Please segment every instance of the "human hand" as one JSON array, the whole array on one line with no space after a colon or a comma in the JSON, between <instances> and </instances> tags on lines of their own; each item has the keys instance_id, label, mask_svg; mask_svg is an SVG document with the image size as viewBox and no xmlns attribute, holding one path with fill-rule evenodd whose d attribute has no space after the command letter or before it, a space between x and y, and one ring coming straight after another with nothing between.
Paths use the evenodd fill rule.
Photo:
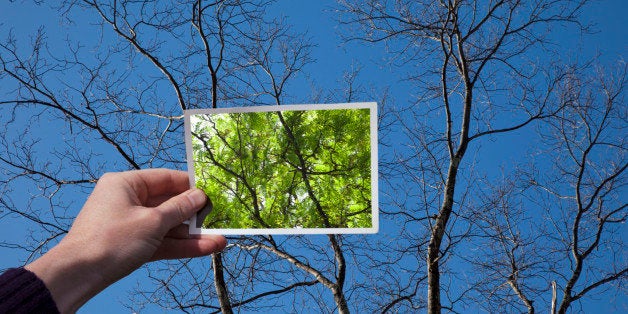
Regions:
<instances>
[{"instance_id":1,"label":"human hand","mask_svg":"<svg viewBox=\"0 0 628 314\"><path fill-rule=\"evenodd\" d=\"M111 284L130 273L145 263L154 260L204 256L221 250L227 245L224 237L206 235L190 239L188 232L188 226L182 223L203 207L207 199L203 191L196 189L189 189L188 177L185 172L165 169L144 170L105 174L101 177L65 238L55 247L43 256L26 267L44 281L51 292L61 312L74 312L90 298Z\"/></svg>"}]
</instances>

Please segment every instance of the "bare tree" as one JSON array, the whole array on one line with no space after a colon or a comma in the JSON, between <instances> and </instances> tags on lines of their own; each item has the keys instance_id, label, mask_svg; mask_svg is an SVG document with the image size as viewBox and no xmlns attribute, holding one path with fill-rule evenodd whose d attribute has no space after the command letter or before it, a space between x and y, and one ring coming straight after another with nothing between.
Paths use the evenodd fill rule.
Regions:
<instances>
[{"instance_id":1,"label":"bare tree","mask_svg":"<svg viewBox=\"0 0 628 314\"><path fill-rule=\"evenodd\" d=\"M613 70L604 70L601 66L570 77L561 88L561 97L567 105L558 119L552 121L544 135L545 140L554 152L554 164L552 176L539 173L529 176L531 184L539 194L547 194L548 198L539 196L538 200L550 200L551 204L541 204L549 208L548 216L557 233L552 238L557 242L554 247L556 263L550 279L557 283L560 301L556 306L558 313L566 313L572 304L586 296L606 291L615 284L619 294L622 289L622 283L628 276L628 262L622 254L626 249L621 229L628 216L628 206L624 197L627 182L626 171L628 164L626 157L626 121L625 92L628 67L622 62Z\"/></svg>"},{"instance_id":2,"label":"bare tree","mask_svg":"<svg viewBox=\"0 0 628 314\"><path fill-rule=\"evenodd\" d=\"M478 293L471 298L477 298L476 302L484 309L490 312L498 311L515 312L521 312L525 309L530 314L535 312L539 303L538 298L542 297L547 287L543 275L549 264L543 253L537 246L543 244L545 232L544 227L537 223L535 215L529 213L524 201L524 195L517 184L516 175L512 175L499 180L493 187L490 182L483 182L489 189L480 192L479 198L480 203L471 210L476 228L474 241L480 254L466 254L466 262L470 264L478 275L473 277L470 281Z\"/></svg>"},{"instance_id":3,"label":"bare tree","mask_svg":"<svg viewBox=\"0 0 628 314\"><path fill-rule=\"evenodd\" d=\"M157 167L184 168L182 109L318 102L340 102L376 99L385 105L379 118L380 146L381 230L378 236L271 236L231 237L228 249L209 258L154 263L144 268L153 285L138 287L131 296L133 311L150 305L185 312L231 313L241 311L395 312L475 310L533 312L553 307L562 314L586 297L616 287L620 292L627 274L622 223L626 220L625 189L625 64L616 75L587 76L586 68L562 66L551 42L551 26L572 25L587 30L577 20L586 0L404 1L340 1L340 26L357 27L347 35L348 43L385 44L400 84L414 85L410 95L393 95L378 76L367 84L357 65L339 80L337 90L316 90L306 97L294 94L294 86L315 84L303 77L313 63L311 38L293 32L285 20L271 18L268 1L129 1L65 0L58 8L68 27L98 24L94 37L55 36L42 28L28 40L12 31L0 45L0 219L19 217L34 229L29 242L0 242L0 246L25 251L31 261L65 234L84 197L104 171ZM544 155L555 158L553 166L525 155L517 172L506 171L497 179L494 167L481 165L487 144L500 136L533 129L542 131ZM556 285L556 301L551 301L552 283Z\"/></svg>"},{"instance_id":4,"label":"bare tree","mask_svg":"<svg viewBox=\"0 0 628 314\"><path fill-rule=\"evenodd\" d=\"M454 304L463 299L468 290L450 292L442 283L443 267L454 250L454 245L468 235L468 226L457 219L465 216L469 190L459 191L461 186L470 186L472 182L459 180L471 144L487 137L520 129L536 121L555 116L563 107L548 101L557 84L563 80L564 73L551 77L544 77L543 65L527 56L541 52L549 54L547 32L552 25L569 23L581 26L576 18L586 1L541 1L371 1L364 3L357 1L341 1L343 13L341 23L356 27L356 32L347 34L347 41L358 40L370 43L385 43L394 56L392 62L409 69L408 78L415 81L418 87L417 99L400 112L399 119L405 127L413 152L394 157L405 170L400 180L415 182L410 194L420 197L423 203L409 205L403 200L394 201L404 206L396 214L408 223L415 223L428 230L429 242L418 251L426 259L427 293L427 309L429 313L440 313L442 309L454 310ZM448 296L448 304L444 304L441 296L444 291ZM437 117L439 124L423 117Z\"/></svg>"},{"instance_id":5,"label":"bare tree","mask_svg":"<svg viewBox=\"0 0 628 314\"><path fill-rule=\"evenodd\" d=\"M624 132L626 111L622 106L625 100L626 65L621 61L617 71L595 69L589 65L569 68L567 78L557 87L556 100L565 105L559 116L537 127L545 147L529 153L542 158L527 161L480 197L482 201L473 212L479 236L474 240L479 246L480 258L472 257L467 260L481 274L475 283L482 299L491 301L485 307L490 311L511 308L516 311L523 306L532 314L537 310L550 309L552 313L565 313L576 302L587 296L602 293L609 295L621 294L628 269L627 261L621 255L626 249L620 226L627 218L626 202L622 198L626 183L625 136Z\"/></svg>"},{"instance_id":6,"label":"bare tree","mask_svg":"<svg viewBox=\"0 0 628 314\"><path fill-rule=\"evenodd\" d=\"M87 193L105 169L109 171L164 166L178 168L184 166L182 138L182 109L273 104L280 105L288 101L304 102L302 97L290 97L289 86L312 60L309 53L312 46L304 35L291 33L284 21L267 18L267 1L196 1L66 1L58 8L69 23L87 23L83 18L74 20L75 13L85 15L100 27L100 35L93 38L68 38L69 51L49 50L46 33L43 29L36 35L29 51L23 52L12 34L1 47L2 79L7 82L2 91L3 118L2 169L7 176L2 178L3 189L11 190L24 179L43 190L41 197L50 204L46 210L27 210L34 207L12 202L10 190L3 194L2 207L6 215L20 215L32 221L39 230L33 239L34 246L6 243L9 247L19 247L31 252L33 259L64 234L76 213L76 204L62 204L64 197L73 193ZM335 235L323 237L242 237L229 239L232 243L224 253L212 255L211 261L204 259L156 263L145 269L156 286L137 288L131 307L142 307L150 303L187 312L204 309L213 312L231 313L237 310L261 310L291 292L294 302L283 302L283 306L297 310L300 304L326 311L349 312L347 279L349 268L344 247L359 247L359 242ZM34 132L40 125L40 119L53 120L60 133L68 137L65 147L53 149L52 153L36 143L47 135ZM23 135L13 136L25 119L29 119ZM358 91L349 85L345 94L354 96Z\"/></svg>"}]
</instances>

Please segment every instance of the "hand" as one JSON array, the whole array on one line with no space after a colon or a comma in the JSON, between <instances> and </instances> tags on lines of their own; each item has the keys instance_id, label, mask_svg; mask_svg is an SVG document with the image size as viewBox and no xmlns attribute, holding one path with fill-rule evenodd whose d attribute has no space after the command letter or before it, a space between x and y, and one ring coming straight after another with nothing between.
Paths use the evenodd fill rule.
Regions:
<instances>
[{"instance_id":1,"label":"hand","mask_svg":"<svg viewBox=\"0 0 628 314\"><path fill-rule=\"evenodd\" d=\"M227 244L223 236L204 236L189 238L188 225L181 224L203 207L207 200L204 192L198 189L190 189L186 172L163 169L152 169L118 173L109 173L102 176L95 187L65 238L56 246L43 256L25 267L44 281L51 292L61 312L74 312L88 300L109 285L127 275L145 263L154 260L194 257L206 255L222 250Z\"/></svg>"}]
</instances>

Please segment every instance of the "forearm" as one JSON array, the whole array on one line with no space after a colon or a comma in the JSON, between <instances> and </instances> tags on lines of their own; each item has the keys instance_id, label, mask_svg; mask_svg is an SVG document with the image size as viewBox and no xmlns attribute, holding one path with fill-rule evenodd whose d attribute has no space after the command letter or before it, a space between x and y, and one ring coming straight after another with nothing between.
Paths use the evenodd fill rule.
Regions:
<instances>
[{"instance_id":1,"label":"forearm","mask_svg":"<svg viewBox=\"0 0 628 314\"><path fill-rule=\"evenodd\" d=\"M75 313L81 306L111 283L106 281L101 274L102 270L103 262L98 256L90 256L76 251L76 247L82 247L75 244L67 243L72 240L64 240L41 257L25 267L28 270L34 273L43 281L50 292L58 308L61 313Z\"/></svg>"}]
</instances>

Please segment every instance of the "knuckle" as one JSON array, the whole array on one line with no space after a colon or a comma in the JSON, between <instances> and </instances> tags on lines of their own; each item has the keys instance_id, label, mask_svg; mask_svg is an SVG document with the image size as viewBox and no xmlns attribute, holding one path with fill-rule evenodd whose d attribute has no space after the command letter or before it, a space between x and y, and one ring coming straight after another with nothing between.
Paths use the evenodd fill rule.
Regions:
<instances>
[{"instance_id":1,"label":"knuckle","mask_svg":"<svg viewBox=\"0 0 628 314\"><path fill-rule=\"evenodd\" d=\"M122 177L120 172L106 172L98 179L97 183L107 183L116 182L116 181L121 179Z\"/></svg>"},{"instance_id":2,"label":"knuckle","mask_svg":"<svg viewBox=\"0 0 628 314\"><path fill-rule=\"evenodd\" d=\"M113 172L107 172L102 175L101 176L98 181L108 181L115 177L115 173Z\"/></svg>"}]
</instances>

